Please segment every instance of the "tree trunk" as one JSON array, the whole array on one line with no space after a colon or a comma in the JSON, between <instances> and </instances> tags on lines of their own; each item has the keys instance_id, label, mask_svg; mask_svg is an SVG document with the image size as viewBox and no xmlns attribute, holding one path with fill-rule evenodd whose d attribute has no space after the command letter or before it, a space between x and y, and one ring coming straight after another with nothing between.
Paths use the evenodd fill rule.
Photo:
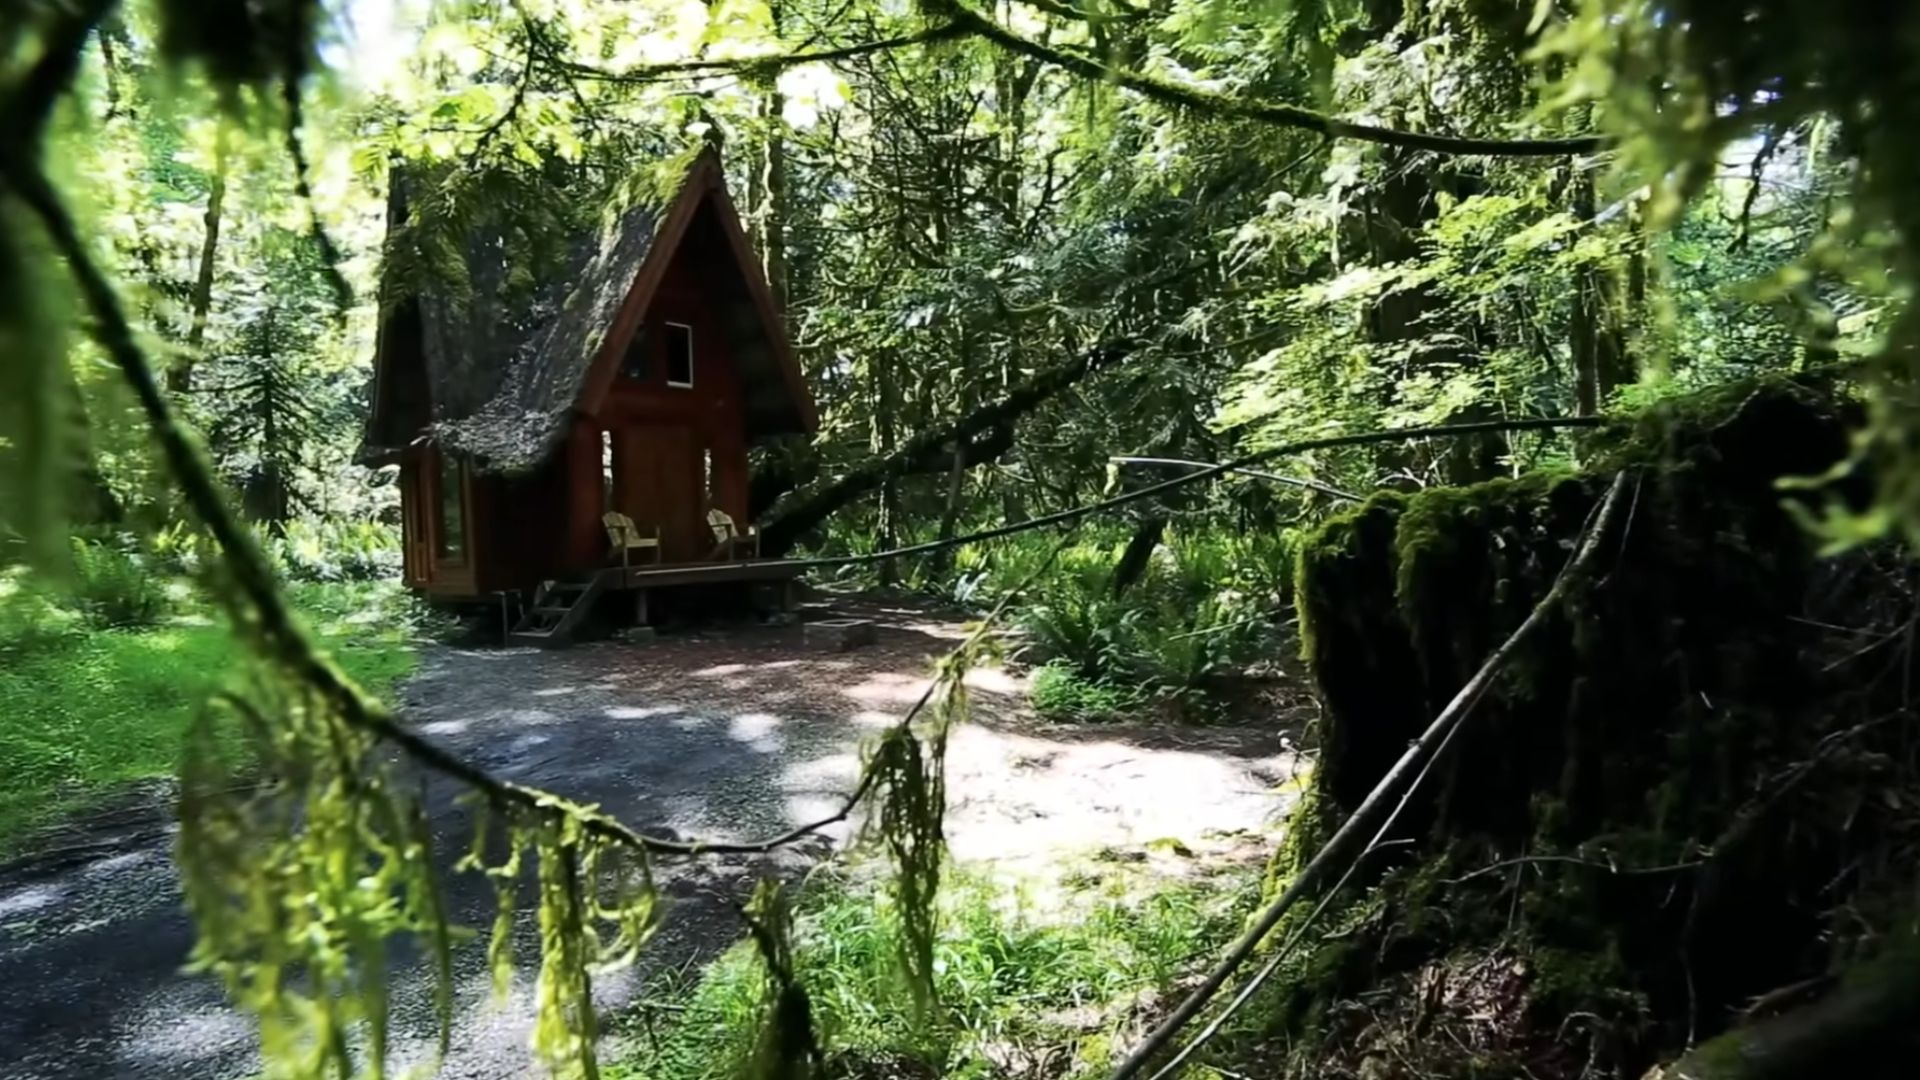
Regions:
<instances>
[{"instance_id":1,"label":"tree trunk","mask_svg":"<svg viewBox=\"0 0 1920 1080\"><path fill-rule=\"evenodd\" d=\"M962 504L967 465L964 447L954 443L951 447L951 463L948 473L948 483L945 502L938 535L940 541L950 540L956 535ZM934 554L933 563L936 578L944 578L952 569L953 549L945 549Z\"/></svg>"},{"instance_id":2,"label":"tree trunk","mask_svg":"<svg viewBox=\"0 0 1920 1080\"><path fill-rule=\"evenodd\" d=\"M1114 598L1119 598L1143 577L1153 553L1162 540L1167 522L1165 517L1156 515L1141 522L1136 528L1115 568L1111 581L1111 590Z\"/></svg>"},{"instance_id":3,"label":"tree trunk","mask_svg":"<svg viewBox=\"0 0 1920 1080\"><path fill-rule=\"evenodd\" d=\"M191 321L187 339L188 346L166 373L167 388L174 393L184 393L190 389L194 367L203 344L211 303L222 217L228 177L227 133L223 123L216 136L216 163L209 190L208 203L204 218L205 225L195 285L191 298Z\"/></svg>"},{"instance_id":4,"label":"tree trunk","mask_svg":"<svg viewBox=\"0 0 1920 1080\"><path fill-rule=\"evenodd\" d=\"M788 294L786 263L787 188L784 119L785 99L777 84L777 75L773 75L761 97L759 112L763 135L760 159L750 178L748 203L754 242L778 310L784 311ZM772 30L777 37L782 29L782 5L775 0L768 7Z\"/></svg>"},{"instance_id":5,"label":"tree trunk","mask_svg":"<svg viewBox=\"0 0 1920 1080\"><path fill-rule=\"evenodd\" d=\"M881 460L892 459L896 446L896 424L897 396L893 373L894 356L888 351L879 358L876 383L877 399L874 421L874 446ZM878 545L880 550L889 550L897 546L899 505L897 482L901 473L893 472L883 477L878 528ZM892 559L879 563L879 583L883 588L897 584L897 564Z\"/></svg>"},{"instance_id":6,"label":"tree trunk","mask_svg":"<svg viewBox=\"0 0 1920 1080\"><path fill-rule=\"evenodd\" d=\"M73 454L70 502L66 508L74 520L81 523L117 525L123 521L126 510L105 479L93 449L92 425L79 385L63 361L56 376L63 381L62 393L67 401L69 412L67 420L73 433L71 448Z\"/></svg>"},{"instance_id":7,"label":"tree trunk","mask_svg":"<svg viewBox=\"0 0 1920 1080\"><path fill-rule=\"evenodd\" d=\"M787 181L783 114L785 97L776 89L766 95L764 107L768 127L763 162L765 204L761 219L761 255L766 276L778 309L784 312L788 296L786 237Z\"/></svg>"},{"instance_id":8,"label":"tree trunk","mask_svg":"<svg viewBox=\"0 0 1920 1080\"><path fill-rule=\"evenodd\" d=\"M1632 376L1626 361L1625 337L1616 284L1610 270L1596 264L1576 272L1570 327L1570 340L1575 392L1575 410L1578 415L1595 415L1612 391ZM1595 195L1592 174L1584 171L1573 180L1572 211L1577 220L1590 223L1595 215Z\"/></svg>"}]
</instances>

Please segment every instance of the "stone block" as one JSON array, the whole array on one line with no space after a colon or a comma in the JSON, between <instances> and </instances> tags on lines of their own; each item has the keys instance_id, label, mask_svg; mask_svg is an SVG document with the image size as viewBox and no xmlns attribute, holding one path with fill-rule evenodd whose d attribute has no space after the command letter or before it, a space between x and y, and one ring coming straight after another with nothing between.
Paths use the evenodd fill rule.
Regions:
<instances>
[{"instance_id":1,"label":"stone block","mask_svg":"<svg viewBox=\"0 0 1920 1080\"><path fill-rule=\"evenodd\" d=\"M875 626L870 620L844 618L818 621L805 624L804 636L807 647L826 652L841 652L872 643L875 639Z\"/></svg>"}]
</instances>

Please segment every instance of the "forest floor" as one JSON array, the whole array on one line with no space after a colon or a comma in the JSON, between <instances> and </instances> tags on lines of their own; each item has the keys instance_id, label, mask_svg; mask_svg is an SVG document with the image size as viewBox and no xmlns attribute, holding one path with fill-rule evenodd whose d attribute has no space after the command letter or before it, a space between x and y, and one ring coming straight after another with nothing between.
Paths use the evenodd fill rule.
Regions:
<instances>
[{"instance_id":1,"label":"forest floor","mask_svg":"<svg viewBox=\"0 0 1920 1080\"><path fill-rule=\"evenodd\" d=\"M865 607L882 627L877 644L839 655L807 651L799 626L674 633L648 645L591 644L567 651L430 649L399 695L405 720L497 774L593 803L651 833L735 840L759 837L831 812L856 777L862 740L895 719L924 688L931 661L960 639L961 624L910 609ZM998 668L973 673L973 721L955 732L950 749L948 834L956 861L1045 889L1095 860L1128 862L1176 880L1224 858L1261 859L1294 798L1296 761L1277 728L1049 727L1031 718L1022 681ZM181 974L193 939L171 865L164 803L104 818L95 834L0 869L0 1075L28 1080L112 1075L137 1080L246 1076L256 1065L251 1027L209 978ZM641 969L598 981L595 997L613 1009L634 1001L654 975L711 959L739 934L731 908L762 874L796 877L851 839L846 824L767 858L728 858L660 868L668 913ZM515 928L520 972L505 1004L491 1004L482 938L456 949L456 1029L443 1076L493 1078L536 1075L526 1052L536 931L529 910ZM395 990L401 1058L419 1060L430 1054L431 996L416 957L402 957ZM468 844L469 822L452 785L429 777L424 788L436 835L449 864ZM481 928L491 921L492 889L475 874L451 875L447 900L458 923Z\"/></svg>"}]
</instances>

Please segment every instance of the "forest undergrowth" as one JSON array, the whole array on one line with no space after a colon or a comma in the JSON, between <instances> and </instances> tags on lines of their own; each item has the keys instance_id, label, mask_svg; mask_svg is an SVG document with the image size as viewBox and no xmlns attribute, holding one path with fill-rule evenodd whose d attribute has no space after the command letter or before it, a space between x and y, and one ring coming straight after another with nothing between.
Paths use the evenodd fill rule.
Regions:
<instances>
[{"instance_id":1,"label":"forest undergrowth","mask_svg":"<svg viewBox=\"0 0 1920 1080\"><path fill-rule=\"evenodd\" d=\"M1920 1009L1914 926L1913 545L1920 540L1919 197L1920 12L1813 0L1472 0L767 2L466 0L394 5L303 0L13 0L0 37L0 642L15 808L155 771L168 739L231 664L260 679L203 714L247 733L284 785L240 793L217 773L231 755L209 734L183 776L178 857L204 964L257 1024L274 1075L382 1073L390 949L448 955L436 837L389 765L396 756L465 786L495 815L455 842L497 882L538 874L533 914L505 886L496 941L539 924L534 1058L566 1078L596 1076L592 972L636 958L655 916L651 862L713 853L492 774L422 738L365 689L405 667L401 609L349 579L393 573L396 484L359 443L380 396L367 377L388 315L434 295L471 315L477 283L459 253L485 237L517 305L560 299L578 245L718 152L741 215L744 272L763 276L817 405L818 429L755 446L747 507L768 554L863 555L1077 511L1163 467L1204 467L1307 440L1309 450L1139 501L1062 549L1025 540L872 570L872 584L1009 607L1045 714L1205 720L1298 644L1325 709L1314 792L1267 884L1276 888L1544 595L1601 490L1634 492L1619 539L1486 699L1385 858L1369 862L1257 1004L1238 1013L1199 1068L1321 1076L1629 1076L1679 1057L1681 1075L1838 1071ZM965 713L965 668L988 653L979 635L944 663L933 694L877 743L859 784L895 861L908 1000L931 996L945 731ZM1746 421L1705 415L1717 386L1851 364L1844 408L1792 391ZM778 998L759 1017L790 1020L806 999L791 975L821 962L764 909L742 914ZM1665 399L1669 421L1600 458L1566 428L1607 425ZM769 1023L777 1066L805 1072L810 1027ZM462 454L439 413L393 446ZM386 220L400 174L431 177L404 223Z\"/></svg>"},{"instance_id":2,"label":"forest undergrowth","mask_svg":"<svg viewBox=\"0 0 1920 1080\"><path fill-rule=\"evenodd\" d=\"M1883 1076L1912 1044L1911 1009L1919 1002L1911 874L1920 827L1913 630L1920 612L1912 563L1895 545L1821 553L1803 525L1824 498L1862 498L1864 476L1819 494L1781 490L1779 477L1817 476L1845 455L1854 399L1822 378L1736 384L1653 411L1587 471L1377 498L1301 542L1298 585L1305 652L1326 709L1312 791L1274 862L1269 890L1282 887L1545 591L1561 553L1613 470L1633 470L1634 510L1618 535L1604 539L1601 568L1525 648L1466 722L1407 818L1298 948L1273 953L1271 978L1211 1051L1221 1066L1298 1076L1636 1076L1667 1062L1673 1077L1797 1076L1845 1062L1853 1075ZM1275 940L1306 924L1292 917Z\"/></svg>"},{"instance_id":3,"label":"forest undergrowth","mask_svg":"<svg viewBox=\"0 0 1920 1080\"><path fill-rule=\"evenodd\" d=\"M1028 883L979 868L954 872L942 888L935 966L939 1009L920 1011L898 977L896 920L859 866L815 874L802 891L795 928L796 976L807 988L825 1053L822 1075L858 1080L888 1080L1086 1077L1099 1075L1162 1007L1167 993L1205 962L1209 943L1233 931L1257 893L1258 867L1228 865L1195 880L1173 880L1089 860L1086 868L1040 898ZM705 969L663 981L615 1022L630 1055L606 1074L618 1080L724 1080L749 1074L767 1010L764 973L751 942L744 941Z\"/></svg>"},{"instance_id":4,"label":"forest undergrowth","mask_svg":"<svg viewBox=\"0 0 1920 1080\"><path fill-rule=\"evenodd\" d=\"M27 844L38 827L66 822L144 782L171 781L180 766L183 742L195 716L219 692L245 689L253 662L222 617L191 585L202 559L183 532L141 542L129 534L104 531L74 539L68 573L50 578L30 575L20 567L0 574L0 739L0 856ZM390 530L298 524L267 544L286 581L288 597L327 649L362 683L384 694L414 668L416 643L442 625L390 577L399 550ZM141 801L158 805L171 800L148 792ZM245 743L235 740L226 751L244 755Z\"/></svg>"},{"instance_id":5,"label":"forest undergrowth","mask_svg":"<svg viewBox=\"0 0 1920 1080\"><path fill-rule=\"evenodd\" d=\"M1064 547L1043 534L1022 534L983 544L961 546L948 559L911 562L898 574L901 588L920 599L981 611L1032 575L1034 569L1051 556L1054 565L1017 596L1007 615L1008 661L1030 672L1032 708L1048 720L1091 722L1122 720L1183 723L1217 722L1274 684L1300 681L1290 657L1295 650L1291 602L1293 528L1236 529L1206 518L1193 522L1154 530L1147 545L1136 539L1139 530L1097 520L1079 527ZM879 575L871 565L838 575L836 587L873 587Z\"/></svg>"}]
</instances>

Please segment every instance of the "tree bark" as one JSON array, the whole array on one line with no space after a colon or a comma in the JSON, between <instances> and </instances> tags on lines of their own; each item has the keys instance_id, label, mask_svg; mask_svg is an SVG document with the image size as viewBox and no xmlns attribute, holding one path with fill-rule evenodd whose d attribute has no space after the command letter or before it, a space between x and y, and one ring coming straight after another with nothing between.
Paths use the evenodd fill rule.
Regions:
<instances>
[{"instance_id":1,"label":"tree bark","mask_svg":"<svg viewBox=\"0 0 1920 1080\"><path fill-rule=\"evenodd\" d=\"M896 445L895 427L897 404L893 374L894 355L884 351L879 361L874 445L880 458L886 461L894 456ZM898 483L901 473L890 471L881 478L881 494L878 527L878 541L881 551L898 546L898 518L899 512ZM882 587L890 587L897 583L897 564L892 559L879 563L878 581Z\"/></svg>"},{"instance_id":2,"label":"tree bark","mask_svg":"<svg viewBox=\"0 0 1920 1080\"><path fill-rule=\"evenodd\" d=\"M1115 568L1111 581L1112 596L1117 599L1141 579L1148 567L1151 556L1162 540L1167 522L1166 517L1156 515L1146 519L1137 526Z\"/></svg>"},{"instance_id":3,"label":"tree bark","mask_svg":"<svg viewBox=\"0 0 1920 1080\"><path fill-rule=\"evenodd\" d=\"M784 312L788 294L786 263L787 186L784 120L785 97L778 87L775 73L762 95L759 110L763 136L760 158L751 178L749 196L750 217L757 251L762 261L763 271L779 310ZM771 27L777 38L782 29L782 5L775 0L768 5Z\"/></svg>"},{"instance_id":4,"label":"tree bark","mask_svg":"<svg viewBox=\"0 0 1920 1080\"><path fill-rule=\"evenodd\" d=\"M210 183L207 209L204 216L205 228L194 289L191 298L191 321L187 339L188 350L183 351L166 373L166 388L175 393L183 393L190 389L193 371L203 344L211 303L217 255L228 176L227 134L223 124L216 136L216 164Z\"/></svg>"},{"instance_id":5,"label":"tree bark","mask_svg":"<svg viewBox=\"0 0 1920 1080\"><path fill-rule=\"evenodd\" d=\"M965 448L957 444L952 446L946 496L938 536L939 541L949 541L956 535L961 508L967 466ZM944 577L951 569L953 558L953 549L945 549L934 554L933 563L936 578Z\"/></svg>"}]
</instances>

